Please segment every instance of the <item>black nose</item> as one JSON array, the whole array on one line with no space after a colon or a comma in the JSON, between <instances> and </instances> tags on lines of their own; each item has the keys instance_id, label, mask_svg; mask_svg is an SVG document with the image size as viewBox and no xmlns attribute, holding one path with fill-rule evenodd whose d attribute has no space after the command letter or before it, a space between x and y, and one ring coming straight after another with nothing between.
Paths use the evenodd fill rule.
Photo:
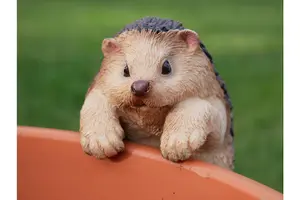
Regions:
<instances>
[{"instance_id":1,"label":"black nose","mask_svg":"<svg viewBox=\"0 0 300 200\"><path fill-rule=\"evenodd\" d=\"M132 93L136 96L144 96L149 90L150 85L148 81L142 80L137 80L139 81L135 81L131 86L131 89Z\"/></svg>"}]
</instances>

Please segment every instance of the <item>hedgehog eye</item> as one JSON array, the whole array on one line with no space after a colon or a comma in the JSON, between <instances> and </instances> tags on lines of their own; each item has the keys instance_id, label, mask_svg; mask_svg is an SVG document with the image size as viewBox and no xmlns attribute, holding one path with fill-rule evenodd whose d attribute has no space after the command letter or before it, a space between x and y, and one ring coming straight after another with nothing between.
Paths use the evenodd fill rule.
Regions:
<instances>
[{"instance_id":1,"label":"hedgehog eye","mask_svg":"<svg viewBox=\"0 0 300 200\"><path fill-rule=\"evenodd\" d=\"M166 60L163 64L162 68L162 72L160 72L164 75L167 75L168 74L172 71L170 63Z\"/></svg>"},{"instance_id":2,"label":"hedgehog eye","mask_svg":"<svg viewBox=\"0 0 300 200\"><path fill-rule=\"evenodd\" d=\"M127 63L126 66L125 65L123 76L126 77L130 77L129 69L128 68Z\"/></svg>"}]
</instances>

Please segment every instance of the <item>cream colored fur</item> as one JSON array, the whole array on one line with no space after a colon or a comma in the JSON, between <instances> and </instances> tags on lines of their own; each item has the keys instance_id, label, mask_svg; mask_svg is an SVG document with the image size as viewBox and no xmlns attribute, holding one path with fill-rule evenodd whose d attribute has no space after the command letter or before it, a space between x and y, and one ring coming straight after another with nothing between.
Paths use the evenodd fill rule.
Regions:
<instances>
[{"instance_id":1,"label":"cream colored fur","mask_svg":"<svg viewBox=\"0 0 300 200\"><path fill-rule=\"evenodd\" d=\"M104 39L102 49L104 58L100 72L96 77L88 92L80 114L80 122L81 144L85 152L98 158L105 158L113 156L124 150L123 140L125 136L130 140L138 143L152 146L160 149L163 157L174 162L186 160L190 158L199 159L229 169L233 169L233 156L232 139L229 133L230 117L229 109L223 101L224 95L215 77L212 67L204 54L197 45L198 36L195 32L188 30L182 31L170 31L166 33L152 34L154 33L132 31L126 32L113 39ZM139 79L148 80L151 84L149 96L142 98L135 98L130 91L130 84ZM172 73L167 76L161 75L161 65L166 58L172 66ZM127 63L130 73L130 77L124 77L122 71ZM142 102L147 105L143 107L135 107L135 102Z\"/></svg>"}]
</instances>

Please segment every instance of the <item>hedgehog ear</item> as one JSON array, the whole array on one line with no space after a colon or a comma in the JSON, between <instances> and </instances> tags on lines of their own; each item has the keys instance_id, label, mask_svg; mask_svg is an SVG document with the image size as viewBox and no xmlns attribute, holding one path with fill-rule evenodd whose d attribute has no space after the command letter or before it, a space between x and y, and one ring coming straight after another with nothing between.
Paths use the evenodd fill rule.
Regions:
<instances>
[{"instance_id":1,"label":"hedgehog ear","mask_svg":"<svg viewBox=\"0 0 300 200\"><path fill-rule=\"evenodd\" d=\"M120 50L120 47L117 41L113 38L105 38L102 43L102 52L104 56L106 56L112 53L117 52Z\"/></svg>"},{"instance_id":2,"label":"hedgehog ear","mask_svg":"<svg viewBox=\"0 0 300 200\"><path fill-rule=\"evenodd\" d=\"M180 30L178 33L179 38L184 41L185 41L188 47L191 51L194 51L199 48L200 42L198 34L194 31L187 29L183 30Z\"/></svg>"}]
</instances>

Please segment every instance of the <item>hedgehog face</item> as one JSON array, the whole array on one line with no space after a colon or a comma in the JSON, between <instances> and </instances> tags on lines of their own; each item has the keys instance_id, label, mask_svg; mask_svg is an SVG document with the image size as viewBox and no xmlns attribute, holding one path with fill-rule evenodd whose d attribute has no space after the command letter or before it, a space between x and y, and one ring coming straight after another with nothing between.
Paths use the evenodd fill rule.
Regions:
<instances>
[{"instance_id":1,"label":"hedgehog face","mask_svg":"<svg viewBox=\"0 0 300 200\"><path fill-rule=\"evenodd\" d=\"M104 91L110 98L113 103L118 106L125 106L157 108L158 107L171 106L184 99L196 95L205 97L211 95L211 92L217 91L219 88L213 69L208 59L200 49L198 36L194 31L188 30L171 30L167 32L161 32L157 33L148 31L141 31L133 30L122 33L118 37L109 39L103 39L102 49L104 57L101 70Z\"/></svg>"}]
</instances>

